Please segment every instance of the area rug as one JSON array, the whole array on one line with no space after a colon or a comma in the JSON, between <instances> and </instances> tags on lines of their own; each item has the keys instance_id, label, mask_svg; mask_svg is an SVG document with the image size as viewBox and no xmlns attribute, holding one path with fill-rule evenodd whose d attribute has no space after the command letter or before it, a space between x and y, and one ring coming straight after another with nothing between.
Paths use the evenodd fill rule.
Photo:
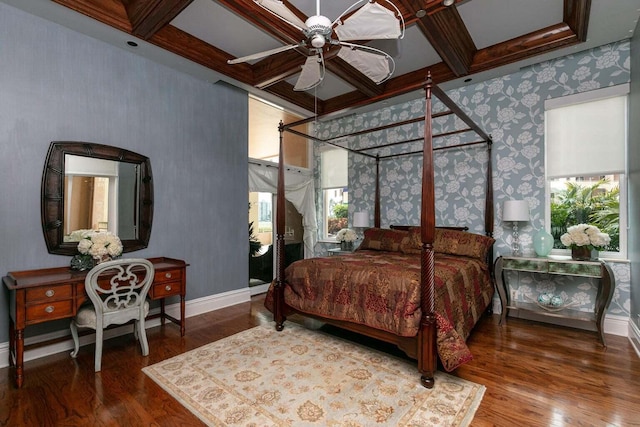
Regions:
<instances>
[{"instance_id":1,"label":"area rug","mask_svg":"<svg viewBox=\"0 0 640 427\"><path fill-rule=\"evenodd\" d=\"M435 387L429 391L420 384L416 362L402 359L316 330L310 330L289 322L281 332L276 331L273 324L258 326L142 369L145 373L205 423L212 426L390 426L469 426L486 387L437 371Z\"/></svg>"}]
</instances>

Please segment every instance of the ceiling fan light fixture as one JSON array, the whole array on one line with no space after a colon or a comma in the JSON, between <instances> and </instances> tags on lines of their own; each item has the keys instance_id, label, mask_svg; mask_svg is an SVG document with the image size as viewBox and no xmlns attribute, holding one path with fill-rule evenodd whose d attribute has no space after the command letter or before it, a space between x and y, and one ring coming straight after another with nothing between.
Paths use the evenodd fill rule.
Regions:
<instances>
[{"instance_id":1,"label":"ceiling fan light fixture","mask_svg":"<svg viewBox=\"0 0 640 427\"><path fill-rule=\"evenodd\" d=\"M310 16L305 22L306 27L309 34L318 34L330 35L332 30L332 23L327 17L319 15Z\"/></svg>"},{"instance_id":2,"label":"ceiling fan light fixture","mask_svg":"<svg viewBox=\"0 0 640 427\"><path fill-rule=\"evenodd\" d=\"M310 37L310 44L315 48L322 48L325 44L326 40L324 36L320 34L316 34Z\"/></svg>"}]
</instances>

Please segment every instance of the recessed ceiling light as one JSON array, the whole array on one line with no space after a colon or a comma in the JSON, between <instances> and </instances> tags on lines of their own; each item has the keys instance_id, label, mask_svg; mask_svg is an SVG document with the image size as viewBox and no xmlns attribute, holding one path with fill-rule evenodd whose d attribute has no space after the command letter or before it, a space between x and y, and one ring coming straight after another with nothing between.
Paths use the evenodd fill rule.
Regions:
<instances>
[{"instance_id":1,"label":"recessed ceiling light","mask_svg":"<svg viewBox=\"0 0 640 427\"><path fill-rule=\"evenodd\" d=\"M443 0L443 5L448 7L449 6L453 5L455 2L455 0Z\"/></svg>"},{"instance_id":2,"label":"recessed ceiling light","mask_svg":"<svg viewBox=\"0 0 640 427\"><path fill-rule=\"evenodd\" d=\"M416 16L417 18L421 18L425 16L426 16L426 11L423 9L421 9L416 12Z\"/></svg>"},{"instance_id":3,"label":"recessed ceiling light","mask_svg":"<svg viewBox=\"0 0 640 427\"><path fill-rule=\"evenodd\" d=\"M128 42L127 40L127 45L129 45L131 47L138 47L138 43L134 41L130 40Z\"/></svg>"},{"instance_id":4,"label":"recessed ceiling light","mask_svg":"<svg viewBox=\"0 0 640 427\"><path fill-rule=\"evenodd\" d=\"M473 81L472 80L472 78L466 78L468 79L464 79L465 84L467 82Z\"/></svg>"}]
</instances>

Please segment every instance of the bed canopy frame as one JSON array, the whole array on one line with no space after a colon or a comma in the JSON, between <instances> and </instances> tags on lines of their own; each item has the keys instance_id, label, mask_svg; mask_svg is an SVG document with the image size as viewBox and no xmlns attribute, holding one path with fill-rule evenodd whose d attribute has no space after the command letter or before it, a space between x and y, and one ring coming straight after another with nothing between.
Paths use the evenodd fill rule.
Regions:
<instances>
[{"instance_id":1,"label":"bed canopy frame","mask_svg":"<svg viewBox=\"0 0 640 427\"><path fill-rule=\"evenodd\" d=\"M417 359L422 385L432 389L437 365L434 266L435 212L435 197L433 151L458 148L482 144L486 144L488 156L486 180L485 221L485 234L491 237L493 233L494 213L491 157L492 140L445 92L432 82L429 74L425 86L425 116L360 131L328 139L322 139L296 131L294 127L313 121L314 117L286 125L280 122L279 129L279 164L284 165L284 152L283 135L286 131L311 140L328 144L374 159L376 163L376 174L374 226L380 228L380 185L379 168L381 160L423 153L420 219L422 248L421 253L421 305L422 317L417 337L400 337L393 334L353 323L326 319L321 320L345 329L395 344L409 356ZM274 318L278 332L283 329L287 311L296 311L286 305L284 300L285 194L284 168L280 167L278 174L276 212L276 274L274 286ZM337 144L335 140L374 132L414 123L424 121L424 137L395 142L359 149L351 149ZM454 114L469 127L440 134L433 134L432 119L445 116ZM474 132L481 140L453 145L433 148L433 138L444 137L465 132ZM370 154L374 150L401 144L416 142L423 140L422 150L383 156ZM448 111L432 113L432 95L436 96L448 109ZM491 260L493 255L491 250L488 256L488 268L492 268ZM306 316L310 314L300 313Z\"/></svg>"}]
</instances>

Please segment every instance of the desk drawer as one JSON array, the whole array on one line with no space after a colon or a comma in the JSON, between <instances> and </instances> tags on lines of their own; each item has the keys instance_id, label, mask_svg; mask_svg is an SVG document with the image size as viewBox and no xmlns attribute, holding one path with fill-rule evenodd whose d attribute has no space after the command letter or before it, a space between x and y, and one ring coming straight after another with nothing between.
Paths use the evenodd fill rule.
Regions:
<instances>
[{"instance_id":1,"label":"desk drawer","mask_svg":"<svg viewBox=\"0 0 640 427\"><path fill-rule=\"evenodd\" d=\"M530 272L547 272L547 262L544 260L538 260L527 258L503 258L503 269L506 270L529 271Z\"/></svg>"},{"instance_id":2,"label":"desk drawer","mask_svg":"<svg viewBox=\"0 0 640 427\"><path fill-rule=\"evenodd\" d=\"M72 298L72 293L73 286L70 284L64 284L62 285L55 285L43 287L38 287L26 290L26 302L28 304L40 301L53 301Z\"/></svg>"},{"instance_id":3,"label":"desk drawer","mask_svg":"<svg viewBox=\"0 0 640 427\"><path fill-rule=\"evenodd\" d=\"M30 305L26 307L26 323L29 324L58 319L72 317L73 315L73 300L69 299L68 300L54 301L46 303Z\"/></svg>"},{"instance_id":4,"label":"desk drawer","mask_svg":"<svg viewBox=\"0 0 640 427\"><path fill-rule=\"evenodd\" d=\"M555 274L579 276L599 278L602 277L602 271L600 263L581 263L577 262L569 263L565 263L549 262L549 272Z\"/></svg>"},{"instance_id":5,"label":"desk drawer","mask_svg":"<svg viewBox=\"0 0 640 427\"><path fill-rule=\"evenodd\" d=\"M176 269L173 270L156 271L154 277L154 284L162 283L172 281L182 281L182 269Z\"/></svg>"},{"instance_id":6,"label":"desk drawer","mask_svg":"<svg viewBox=\"0 0 640 427\"><path fill-rule=\"evenodd\" d=\"M150 290L150 295L152 299L157 299L166 297L171 296L180 295L181 287L181 282L177 282L167 282L155 283Z\"/></svg>"}]
</instances>

